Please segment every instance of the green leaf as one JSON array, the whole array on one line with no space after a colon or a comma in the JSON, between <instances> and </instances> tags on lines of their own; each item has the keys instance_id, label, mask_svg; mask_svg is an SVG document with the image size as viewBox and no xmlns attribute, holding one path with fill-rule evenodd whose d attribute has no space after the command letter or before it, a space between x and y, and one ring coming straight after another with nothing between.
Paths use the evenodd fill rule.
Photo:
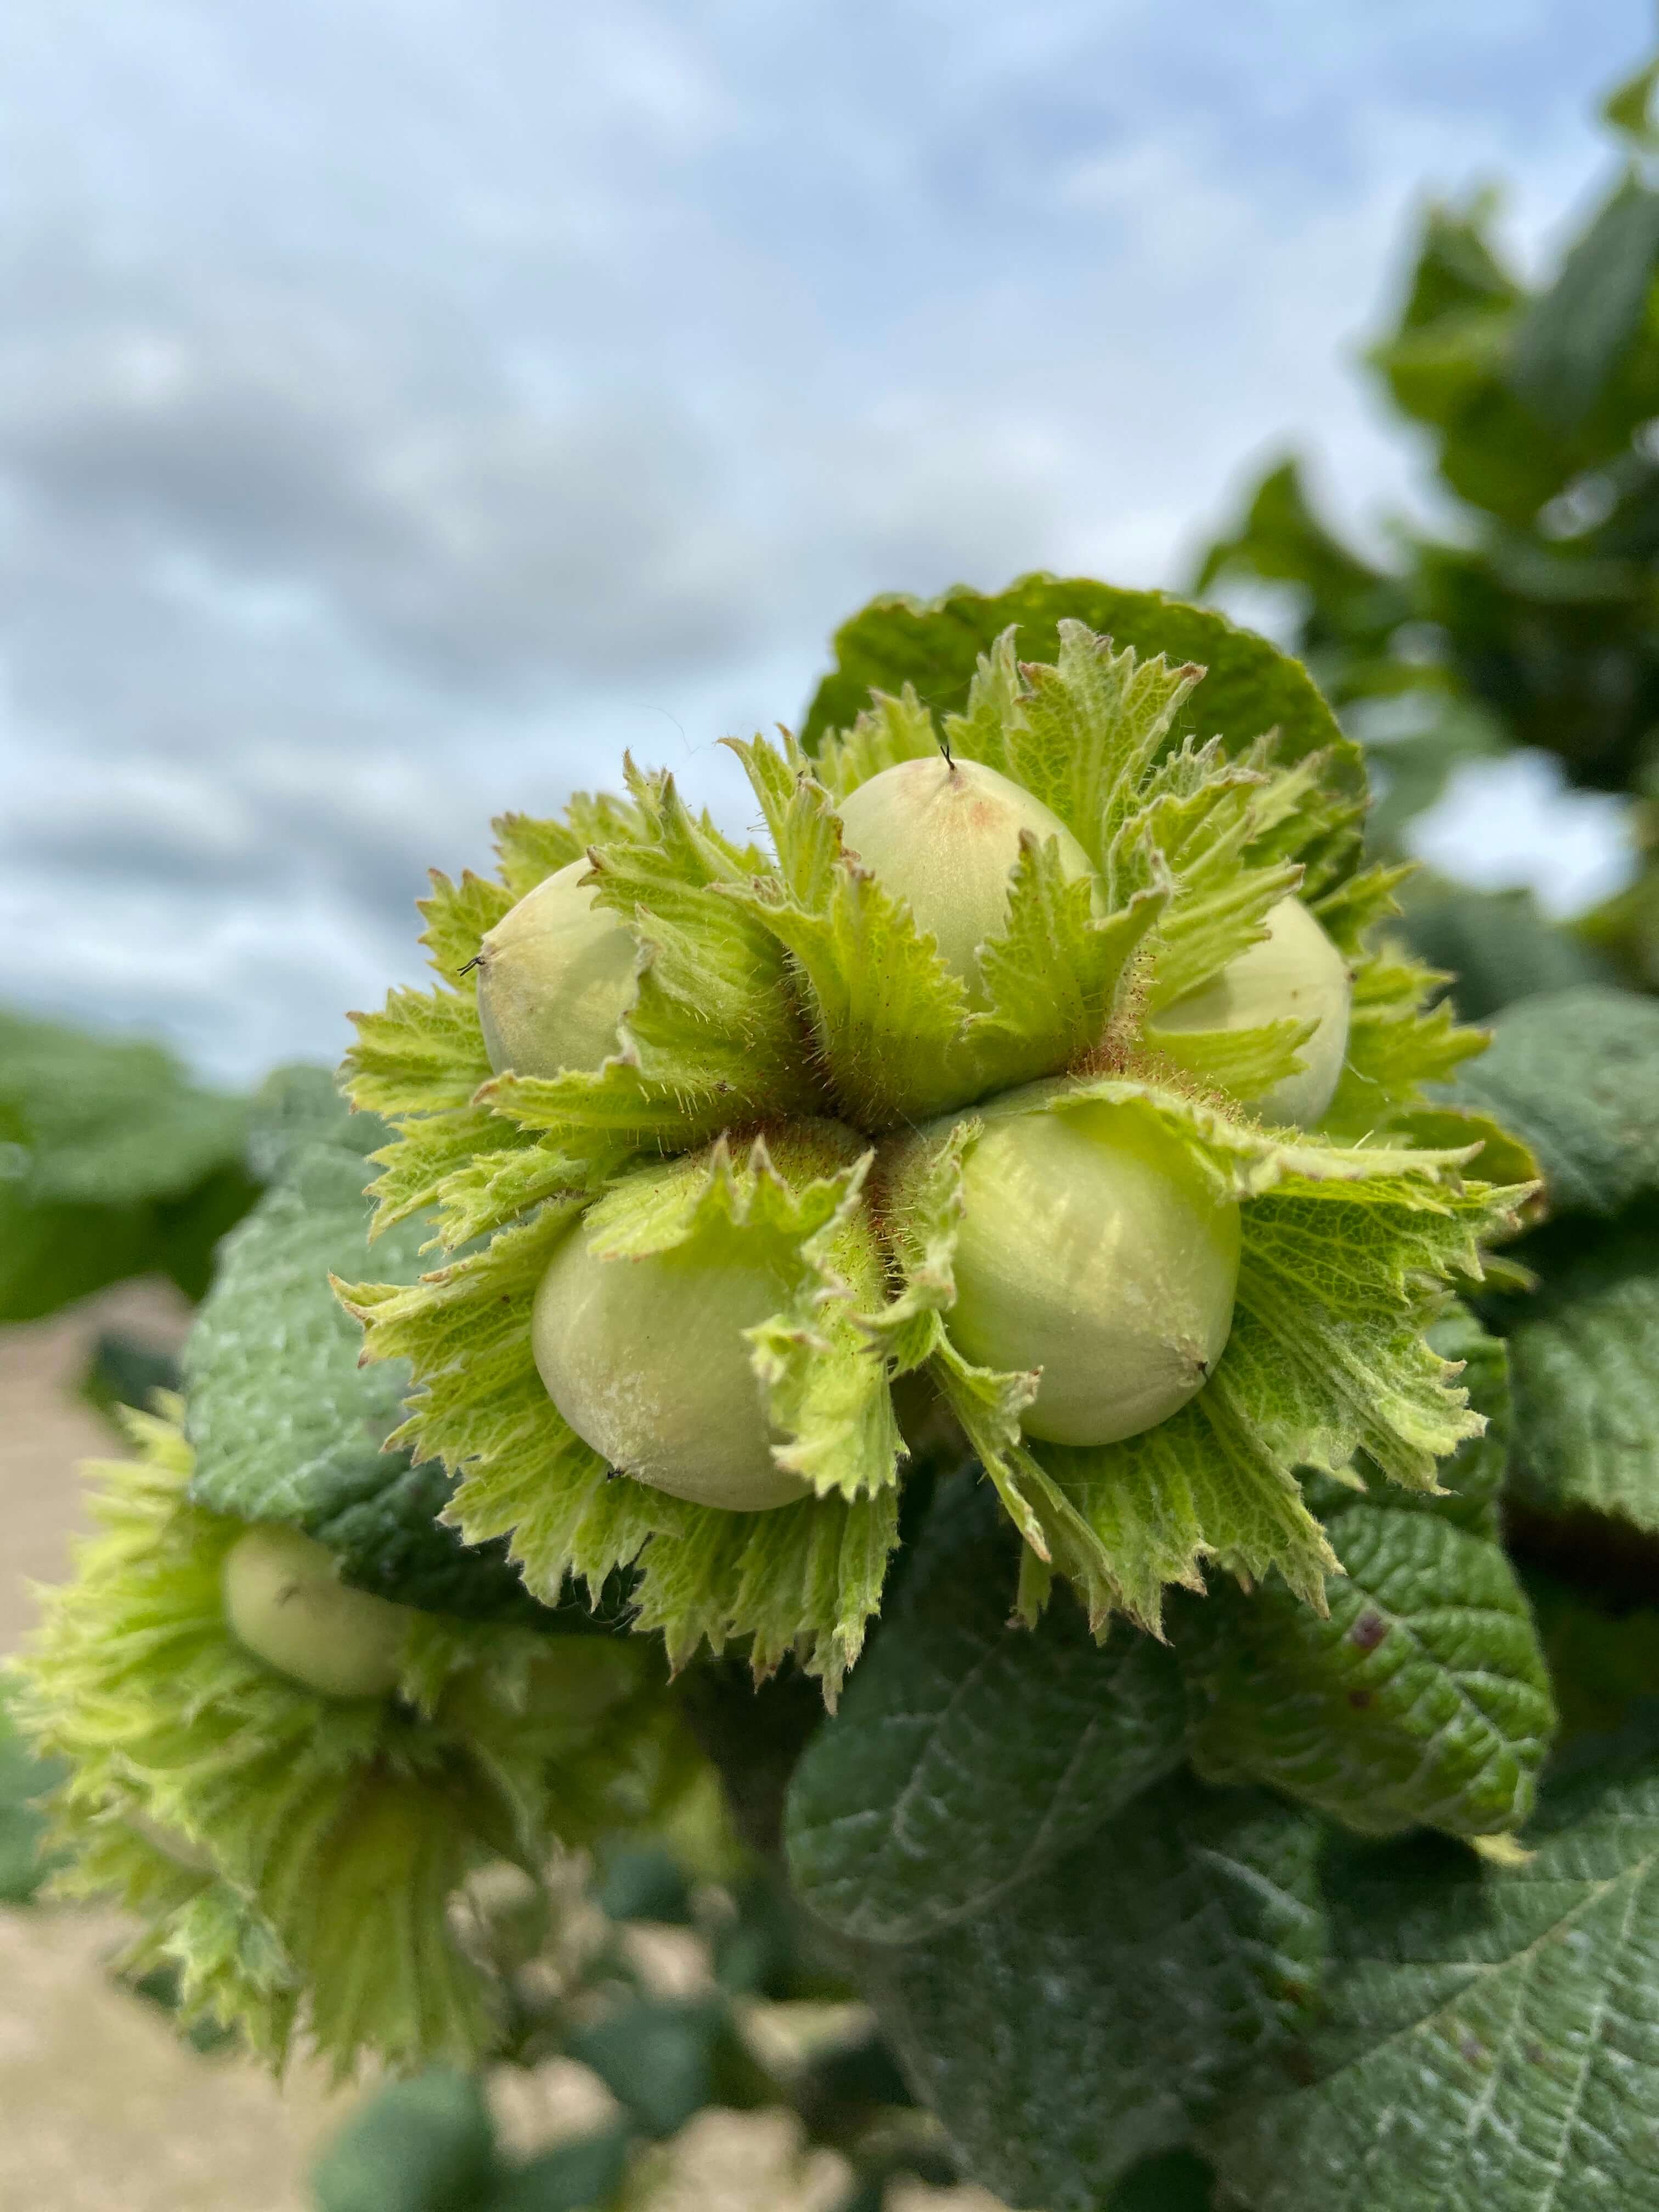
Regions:
<instances>
[{"instance_id":1,"label":"green leaf","mask_svg":"<svg viewBox=\"0 0 1659 2212\"><path fill-rule=\"evenodd\" d=\"M1421 960L1453 975L1450 993L1463 1019L1481 1023L1516 1000L1610 981L1610 970L1578 938L1547 922L1529 890L1487 892L1418 878L1406 897L1399 931Z\"/></svg>"},{"instance_id":2,"label":"green leaf","mask_svg":"<svg viewBox=\"0 0 1659 2212\"><path fill-rule=\"evenodd\" d=\"M1659 151L1659 136L1650 119L1656 85L1659 83L1659 58L1645 65L1614 88L1604 100L1601 113L1607 123L1632 143L1637 149L1645 152Z\"/></svg>"},{"instance_id":3,"label":"green leaf","mask_svg":"<svg viewBox=\"0 0 1659 2212\"><path fill-rule=\"evenodd\" d=\"M1538 1248L1552 1257L1539 1292L1506 1310L1516 1410L1516 1497L1549 1513L1587 1510L1616 1517L1649 1533L1659 1533L1659 1206L1650 1201L1633 1208L1613 1228L1558 1255L1556 1237Z\"/></svg>"},{"instance_id":4,"label":"green leaf","mask_svg":"<svg viewBox=\"0 0 1659 2212\"><path fill-rule=\"evenodd\" d=\"M1464 1836L1514 1830L1528 1817L1555 1717L1548 1679L1526 1601L1500 1546L1428 1512L1395 1510L1389 1502L1358 1499L1326 1517L1327 1532L1346 1571L1327 1586L1330 1613L1324 1618L1272 1584L1249 1594L1224 1586L1178 1607L1171 1626L1195 1705L1192 1747L1197 1769L1214 1781L1268 1783L1363 1833L1383 1835L1420 1823Z\"/></svg>"},{"instance_id":5,"label":"green leaf","mask_svg":"<svg viewBox=\"0 0 1659 2212\"><path fill-rule=\"evenodd\" d=\"M679 2001L642 1998L579 2033L569 2043L569 2056L593 2069L641 2130L660 2141L674 2135L714 2099L716 2045L726 2027L726 2006L720 1998Z\"/></svg>"},{"instance_id":6,"label":"green leaf","mask_svg":"<svg viewBox=\"0 0 1659 2212\"><path fill-rule=\"evenodd\" d=\"M422 1272L422 1224L399 1224L368 1252L370 1205L363 1188L368 1169L358 1146L376 1138L372 1116L352 1116L337 1098L325 1103L313 1083L286 1082L274 1106L281 1134L266 1141L283 1175L223 1246L217 1276L184 1348L188 1430L198 1456L191 1496L214 1511L251 1522L291 1522L340 1553L346 1579L399 1601L465 1617L538 1623L545 1620L498 1545L471 1553L437 1517L453 1486L441 1467L411 1467L409 1450L386 1448L411 1380L407 1364L361 1365L362 1331L335 1300L329 1276L359 1276L371 1265L413 1283Z\"/></svg>"},{"instance_id":7,"label":"green leaf","mask_svg":"<svg viewBox=\"0 0 1659 2212\"><path fill-rule=\"evenodd\" d=\"M625 2123L560 2144L518 2167L501 2182L483 2212L593 2212L593 2208L610 2206L624 2182L633 2137L632 2127Z\"/></svg>"},{"instance_id":8,"label":"green leaf","mask_svg":"<svg viewBox=\"0 0 1659 2212\"><path fill-rule=\"evenodd\" d=\"M1096 2212L1107 2189L1145 2155L1173 2148L1285 2044L1313 2002L1324 1942L1314 1875L1318 1832L1308 1815L1258 1792L1209 1793L1182 1775L1145 1795L1087 1844L1001 1899L991 1911L920 1946L870 1954L864 1966L870 1997L913 2082L940 2118L970 2178L1014 2205L1042 2205L1051 2212Z\"/></svg>"},{"instance_id":9,"label":"green leaf","mask_svg":"<svg viewBox=\"0 0 1659 2212\"><path fill-rule=\"evenodd\" d=\"M474 2212L494 2201L492 2191L499 2172L494 2128L480 2079L439 2069L380 2090L360 2106L319 2159L311 2179L319 2212Z\"/></svg>"},{"instance_id":10,"label":"green leaf","mask_svg":"<svg viewBox=\"0 0 1659 2212\"><path fill-rule=\"evenodd\" d=\"M1588 416L1641 325L1659 262L1659 194L1628 173L1568 252L1553 284L1531 304L1516 333L1511 374L1515 391L1542 421L1559 431L1571 432Z\"/></svg>"},{"instance_id":11,"label":"green leaf","mask_svg":"<svg viewBox=\"0 0 1659 2212\"><path fill-rule=\"evenodd\" d=\"M1659 2040L1651 1996L1659 1934L1659 1764L1650 1753L1624 1766L1601 1766L1552 1785L1528 1840L1534 1853L1525 1863L1500 1869L1428 1837L1346 1857L1333 1872L1333 1960L1324 2018L1285 2069L1297 2087L1224 2116L1206 2146L1254 2212L1572 2212L1590 2203L1615 2212L1646 2212L1659 2192L1659 2145L1651 2118L1659 2088Z\"/></svg>"},{"instance_id":12,"label":"green leaf","mask_svg":"<svg viewBox=\"0 0 1659 2212\"><path fill-rule=\"evenodd\" d=\"M1182 1759L1181 1682L1170 1654L1146 1636L1120 1630L1102 1647L1071 1602L1056 1602L1034 1630L1012 1623L1019 1552L988 1486L975 1494L963 1475L942 1496L871 1656L855 1674L838 1714L811 1742L792 1782L785 1832L792 1881L811 1910L845 1936L880 1943L912 1942L987 1907L1074 1847Z\"/></svg>"},{"instance_id":13,"label":"green leaf","mask_svg":"<svg viewBox=\"0 0 1659 2212\"><path fill-rule=\"evenodd\" d=\"M248 1111L247 1155L251 1170L261 1184L280 1180L298 1154L313 1143L322 1142L367 1158L391 1135L386 1123L373 1112L355 1112L339 1088L332 1070L308 1063L289 1063L273 1070L252 1097Z\"/></svg>"},{"instance_id":14,"label":"green leaf","mask_svg":"<svg viewBox=\"0 0 1659 2212\"><path fill-rule=\"evenodd\" d=\"M408 1372L391 1368L358 1370L361 1334L328 1291L329 1273L355 1274L367 1264L369 1207L363 1195L366 1166L358 1155L324 1143L304 1150L225 1248L217 1280L185 1345L182 1363L190 1407L188 1431L197 1453L196 1496L215 1510L251 1520L309 1521L383 1484L390 1471L380 1448L398 1419ZM409 1223L383 1241L375 1255L379 1267L409 1281L421 1272L422 1224Z\"/></svg>"},{"instance_id":15,"label":"green leaf","mask_svg":"<svg viewBox=\"0 0 1659 2212\"><path fill-rule=\"evenodd\" d=\"M47 1819L36 1802L61 1779L64 1771L60 1762L37 1758L13 1719L10 1709L16 1697L15 1686L5 1673L0 1671L0 1906L27 1904L48 1876L52 1865L43 1849Z\"/></svg>"},{"instance_id":16,"label":"green leaf","mask_svg":"<svg viewBox=\"0 0 1659 2212\"><path fill-rule=\"evenodd\" d=\"M836 668L821 683L805 716L801 741L812 753L830 730L850 728L876 690L897 696L910 683L924 705L940 714L963 708L978 661L1010 624L1017 624L1021 660L1054 662L1059 652L1060 619L1075 619L1151 662L1161 654L1173 667L1189 662L1207 670L1204 684L1174 723L1174 738L1220 733L1236 752L1272 728L1280 730L1287 761L1342 743L1334 719L1304 668L1263 639L1234 626L1220 615L1156 592L1124 590L1091 581L1033 574L994 596L957 590L932 603L892 596L874 600L835 633Z\"/></svg>"},{"instance_id":17,"label":"green leaf","mask_svg":"<svg viewBox=\"0 0 1659 2212\"><path fill-rule=\"evenodd\" d=\"M246 1101L204 1091L190 1082L174 1058L159 1045L88 1034L12 1013L0 1013L0 1101L27 1157L17 1170L21 1189L32 1202L119 1205L185 1196L214 1169L240 1164L248 1116Z\"/></svg>"},{"instance_id":18,"label":"green leaf","mask_svg":"<svg viewBox=\"0 0 1659 2212\"><path fill-rule=\"evenodd\" d=\"M243 1164L247 1103L198 1089L168 1053L154 1044L98 1036L13 1014L0 1014L0 1322L21 1322L41 1316L125 1277L154 1272L169 1274L192 1299L204 1290L215 1242L252 1204L258 1192Z\"/></svg>"},{"instance_id":19,"label":"green leaf","mask_svg":"<svg viewBox=\"0 0 1659 2212\"><path fill-rule=\"evenodd\" d=\"M1489 1051L1458 1078L1455 1101L1485 1109L1529 1144L1540 1163L1553 1212L1612 1216L1641 1193L1659 1190L1659 1004L1634 994L1601 988L1585 988L1524 1000L1498 1015Z\"/></svg>"}]
</instances>

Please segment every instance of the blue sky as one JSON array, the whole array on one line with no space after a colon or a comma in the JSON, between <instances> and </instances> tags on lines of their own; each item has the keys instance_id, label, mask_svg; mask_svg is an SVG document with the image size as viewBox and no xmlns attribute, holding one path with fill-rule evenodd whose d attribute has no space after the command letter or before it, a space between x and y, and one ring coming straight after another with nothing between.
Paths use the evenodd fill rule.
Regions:
<instances>
[{"instance_id":1,"label":"blue sky","mask_svg":"<svg viewBox=\"0 0 1659 2212\"><path fill-rule=\"evenodd\" d=\"M1414 455L1377 415L1354 357L1387 301L1407 215L1426 195L1504 176L1516 250L1536 258L1605 169L1593 100L1644 52L1650 15L1636 0L1425 0L1096 1L1091 5L690 0L580 10L538 0L15 1L0 19L0 917L13 957L9 996L51 1011L165 1033L204 1069L240 1080L283 1057L338 1052L345 1009L419 973L412 905L428 867L484 864L492 811L555 808L572 787L609 780L623 744L741 819L717 739L799 712L834 623L876 590L997 585L1036 565L1170 583L1263 453L1294 444L1312 453L1334 509L1363 532L1412 495ZM1555 894L1581 896L1608 864L1605 821L1563 814L1526 770L1484 806L1488 878L1556 828Z\"/></svg>"}]
</instances>

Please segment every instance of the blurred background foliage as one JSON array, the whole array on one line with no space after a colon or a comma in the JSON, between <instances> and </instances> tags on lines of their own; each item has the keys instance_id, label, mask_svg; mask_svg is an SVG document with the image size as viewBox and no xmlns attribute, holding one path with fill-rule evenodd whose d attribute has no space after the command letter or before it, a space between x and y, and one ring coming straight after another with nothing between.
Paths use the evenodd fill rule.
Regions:
<instances>
[{"instance_id":1,"label":"blurred background foliage","mask_svg":"<svg viewBox=\"0 0 1659 2212\"><path fill-rule=\"evenodd\" d=\"M1571 786L1626 796L1639 865L1634 883L1559 936L1546 932L1524 894L1481 898L1419 880L1407 926L1425 953L1468 976L1459 995L1476 1017L1512 996L1498 972L1510 961L1521 988L1550 988L1608 971L1637 988L1659 991L1659 130L1652 120L1656 67L1650 64L1613 93L1603 111L1618 159L1601 201L1538 286L1528 286L1494 242L1499 198L1492 190L1427 211L1396 319L1365 356L1398 419L1427 452L1441 529L1394 524L1389 559L1371 559L1341 539L1316 511L1301 459L1279 460L1257 483L1236 524L1208 546L1192 580L1200 594L1241 584L1273 586L1289 600L1289 641L1372 756L1381 791L1371 833L1380 849L1393 851L1460 765L1522 747L1549 753Z\"/></svg>"}]
</instances>

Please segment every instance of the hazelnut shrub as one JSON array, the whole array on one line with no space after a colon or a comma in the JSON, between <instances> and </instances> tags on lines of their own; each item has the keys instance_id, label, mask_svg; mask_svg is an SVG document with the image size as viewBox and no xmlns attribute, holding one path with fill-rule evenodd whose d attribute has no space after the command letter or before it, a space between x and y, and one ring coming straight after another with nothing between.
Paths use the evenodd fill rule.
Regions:
<instances>
[{"instance_id":1,"label":"hazelnut shrub","mask_svg":"<svg viewBox=\"0 0 1659 2212\"><path fill-rule=\"evenodd\" d=\"M1364 862L1364 770L1302 670L1223 619L1152 595L1121 594L1145 652L1062 621L1055 664L1022 663L1011 630L981 659L964 707L939 719L908 689L805 750L792 737L734 742L764 819L765 842L742 846L685 808L670 776L625 767L625 796L575 799L561 821L502 820L500 881L437 878L425 911L436 984L362 1017L347 1077L355 1101L394 1121L375 1189L383 1224L431 1209L441 1249L420 1282L343 1286L373 1358L408 1358L416 1381L399 1440L459 1478L448 1512L471 1541L502 1534L538 1597L631 1565L638 1626L663 1633L672 1662L740 1639L759 1673L794 1652L834 1696L879 1604L908 1455L892 1387L906 1376L906 1421L951 1419L1024 1540L1018 1604L1033 1619L1062 1575L1100 1632L1115 1611L1156 1630L1168 1584L1202 1589L1207 1561L1252 1583L1271 1571L1316 1608L1337 1561L1295 1471L1345 1472L1362 1450L1389 1481L1431 1490L1437 1460L1481 1425L1423 1332L1526 1194L1473 1179L1485 1125L1427 1107L1424 1092L1482 1042L1428 1003L1437 980L1388 944L1397 870ZM1160 623L1218 668L1224 726L1206 720L1204 665L1156 652ZM1245 719L1271 693L1281 728Z\"/></svg>"}]
</instances>

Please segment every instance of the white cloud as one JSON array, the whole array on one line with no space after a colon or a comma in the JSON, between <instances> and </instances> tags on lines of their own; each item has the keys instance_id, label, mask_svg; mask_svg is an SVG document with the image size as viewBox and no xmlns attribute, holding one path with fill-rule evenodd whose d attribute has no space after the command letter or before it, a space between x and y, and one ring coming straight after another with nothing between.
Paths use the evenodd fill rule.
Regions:
<instances>
[{"instance_id":1,"label":"white cloud","mask_svg":"<svg viewBox=\"0 0 1659 2212\"><path fill-rule=\"evenodd\" d=\"M34 1003L167 1026L224 1070L245 1071L338 1033L338 1006L418 969L409 908L426 865L480 864L490 813L611 777L621 745L669 761L732 821L748 808L716 738L797 714L830 628L874 590L997 583L1034 564L1171 580L1254 455L1283 441L1315 447L1359 526L1406 494L1410 464L1381 427L1350 360L1421 183L1519 169L1516 235L1535 239L1596 168L1587 101L1646 36L1635 0L1587 32L1571 0L1372 9L1276 0L1243 17L1214 0L1175 13L1151 0L1040 0L1025 10L910 0L875 15L818 0L784 11L747 0L548 11L520 1L145 1L113 15L86 0L27 0L0 18L9 154L0 258L12 306L0 337L0 760L12 796L0 837L0 924Z\"/></svg>"}]
</instances>

